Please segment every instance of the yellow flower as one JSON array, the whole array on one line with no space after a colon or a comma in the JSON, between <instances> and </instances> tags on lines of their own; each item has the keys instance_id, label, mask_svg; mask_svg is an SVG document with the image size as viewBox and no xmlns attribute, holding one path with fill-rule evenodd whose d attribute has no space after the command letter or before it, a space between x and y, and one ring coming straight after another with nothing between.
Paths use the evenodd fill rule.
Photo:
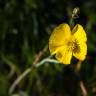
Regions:
<instances>
[{"instance_id":1,"label":"yellow flower","mask_svg":"<svg viewBox=\"0 0 96 96\"><path fill-rule=\"evenodd\" d=\"M83 28L80 24L76 24L76 26L72 29L72 33L70 27L68 24L64 23L65 24L61 24L54 29L53 32L50 37L49 42L49 48L51 55L54 55L54 53L56 57L58 61L59 61L64 64L70 64L72 56L72 55L78 59L82 61L86 58L87 51L87 47L86 43L87 39L86 34Z\"/></svg>"}]
</instances>

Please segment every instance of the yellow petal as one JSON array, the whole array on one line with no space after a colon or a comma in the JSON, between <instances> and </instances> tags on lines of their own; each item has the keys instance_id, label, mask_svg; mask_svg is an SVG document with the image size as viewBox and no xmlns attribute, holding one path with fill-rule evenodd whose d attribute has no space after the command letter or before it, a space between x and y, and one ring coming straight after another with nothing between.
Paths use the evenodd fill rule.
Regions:
<instances>
[{"instance_id":1,"label":"yellow petal","mask_svg":"<svg viewBox=\"0 0 96 96\"><path fill-rule=\"evenodd\" d=\"M59 48L58 49L58 50L56 54L56 56L57 60L64 64L70 64L71 62L72 55L72 51L68 51L68 47L67 46L63 46Z\"/></svg>"},{"instance_id":2,"label":"yellow petal","mask_svg":"<svg viewBox=\"0 0 96 96\"><path fill-rule=\"evenodd\" d=\"M57 48L64 45L65 43L66 45L66 42L70 39L71 33L71 31L69 25L65 23L66 24L61 24L54 29L50 37L49 42L49 49L51 53L52 54L56 52Z\"/></svg>"},{"instance_id":3,"label":"yellow petal","mask_svg":"<svg viewBox=\"0 0 96 96\"><path fill-rule=\"evenodd\" d=\"M86 43L79 43L80 50L78 51L80 52L73 52L73 56L82 61L86 58L87 51L87 47Z\"/></svg>"},{"instance_id":4,"label":"yellow petal","mask_svg":"<svg viewBox=\"0 0 96 96\"><path fill-rule=\"evenodd\" d=\"M78 24L73 28L72 32L74 40L75 39L76 39L80 42L86 42L87 40L86 34L83 28L80 24Z\"/></svg>"}]
</instances>

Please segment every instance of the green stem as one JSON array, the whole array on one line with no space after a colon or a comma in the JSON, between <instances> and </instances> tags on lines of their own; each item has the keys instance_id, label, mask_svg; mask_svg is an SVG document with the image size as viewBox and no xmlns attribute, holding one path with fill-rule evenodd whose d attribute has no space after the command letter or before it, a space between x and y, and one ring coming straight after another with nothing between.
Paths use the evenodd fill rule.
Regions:
<instances>
[{"instance_id":1,"label":"green stem","mask_svg":"<svg viewBox=\"0 0 96 96\"><path fill-rule=\"evenodd\" d=\"M12 94L15 88L20 82L23 78L27 76L32 70L32 68L29 68L27 69L14 81L9 90L9 94ZM47 58L43 60L42 61L37 63L35 66L36 68L39 67L45 63L48 62L58 64L56 63L61 63L56 60Z\"/></svg>"}]
</instances>

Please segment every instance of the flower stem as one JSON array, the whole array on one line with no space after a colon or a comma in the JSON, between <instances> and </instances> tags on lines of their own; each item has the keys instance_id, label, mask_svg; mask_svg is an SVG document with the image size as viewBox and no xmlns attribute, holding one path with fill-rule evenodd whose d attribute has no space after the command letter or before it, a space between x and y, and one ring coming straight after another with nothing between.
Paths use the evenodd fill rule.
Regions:
<instances>
[{"instance_id":1,"label":"flower stem","mask_svg":"<svg viewBox=\"0 0 96 96\"><path fill-rule=\"evenodd\" d=\"M74 25L74 19L80 18L79 17L78 13L79 14L80 13L80 9L77 7L75 8L74 8L71 16L70 21L69 23L72 29L73 29Z\"/></svg>"},{"instance_id":2,"label":"flower stem","mask_svg":"<svg viewBox=\"0 0 96 96\"><path fill-rule=\"evenodd\" d=\"M80 81L80 85L83 96L88 96L88 94L83 82L84 81Z\"/></svg>"}]
</instances>

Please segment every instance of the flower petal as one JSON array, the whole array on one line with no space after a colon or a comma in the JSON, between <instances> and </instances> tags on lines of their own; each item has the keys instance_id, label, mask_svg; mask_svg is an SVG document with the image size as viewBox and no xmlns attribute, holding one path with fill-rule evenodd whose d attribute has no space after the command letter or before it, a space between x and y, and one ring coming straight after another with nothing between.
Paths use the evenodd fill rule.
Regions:
<instances>
[{"instance_id":1,"label":"flower petal","mask_svg":"<svg viewBox=\"0 0 96 96\"><path fill-rule=\"evenodd\" d=\"M50 37L49 42L49 49L51 53L52 54L56 52L54 51L56 51L58 47L63 46L65 43L66 45L66 42L70 39L71 33L71 31L69 25L65 23L66 24L61 24L54 29L53 32Z\"/></svg>"},{"instance_id":2,"label":"flower petal","mask_svg":"<svg viewBox=\"0 0 96 96\"><path fill-rule=\"evenodd\" d=\"M78 52L73 52L73 56L82 61L86 58L87 51L87 47L86 43L79 43L80 50L79 48L80 51Z\"/></svg>"},{"instance_id":3,"label":"flower petal","mask_svg":"<svg viewBox=\"0 0 96 96\"><path fill-rule=\"evenodd\" d=\"M80 24L77 24L73 29L72 31L73 37L74 38L81 42L86 42L87 40L86 34L83 28Z\"/></svg>"},{"instance_id":4,"label":"flower petal","mask_svg":"<svg viewBox=\"0 0 96 96\"><path fill-rule=\"evenodd\" d=\"M70 64L72 56L72 51L68 51L68 47L67 46L63 46L59 48L58 49L58 50L56 54L56 56L57 60L64 64Z\"/></svg>"}]
</instances>

